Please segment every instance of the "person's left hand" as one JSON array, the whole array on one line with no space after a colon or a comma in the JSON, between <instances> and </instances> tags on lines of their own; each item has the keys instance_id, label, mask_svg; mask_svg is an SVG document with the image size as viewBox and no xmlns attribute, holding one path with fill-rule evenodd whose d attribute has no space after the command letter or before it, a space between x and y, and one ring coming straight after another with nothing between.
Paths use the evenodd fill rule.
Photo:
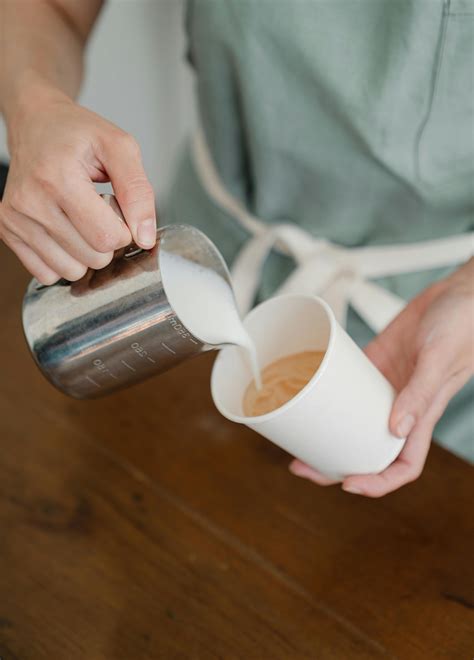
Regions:
<instances>
[{"instance_id":1,"label":"person's left hand","mask_svg":"<svg viewBox=\"0 0 474 660\"><path fill-rule=\"evenodd\" d=\"M392 409L389 424L391 432L398 437L408 437L403 449L395 461L378 475L352 475L343 480L342 488L348 492L374 497L380 497L418 478L422 472L431 441L434 427L452 398L464 385L474 373L474 257L453 274L429 287L411 301L403 311L365 349L366 354L392 384L398 393ZM310 479L321 486L336 483L295 458L288 467L293 474Z\"/></svg>"}]
</instances>

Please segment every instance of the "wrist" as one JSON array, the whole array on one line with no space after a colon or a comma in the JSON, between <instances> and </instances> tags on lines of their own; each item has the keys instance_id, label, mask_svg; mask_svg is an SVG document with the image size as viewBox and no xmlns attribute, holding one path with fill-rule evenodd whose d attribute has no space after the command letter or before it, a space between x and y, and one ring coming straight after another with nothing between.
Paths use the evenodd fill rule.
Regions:
<instances>
[{"instance_id":1,"label":"wrist","mask_svg":"<svg viewBox=\"0 0 474 660\"><path fill-rule=\"evenodd\" d=\"M5 96L5 101L3 105L3 112L7 129L9 150L13 150L24 125L44 110L58 104L73 103L72 99L63 91L49 82L33 71L27 71L10 87Z\"/></svg>"}]
</instances>

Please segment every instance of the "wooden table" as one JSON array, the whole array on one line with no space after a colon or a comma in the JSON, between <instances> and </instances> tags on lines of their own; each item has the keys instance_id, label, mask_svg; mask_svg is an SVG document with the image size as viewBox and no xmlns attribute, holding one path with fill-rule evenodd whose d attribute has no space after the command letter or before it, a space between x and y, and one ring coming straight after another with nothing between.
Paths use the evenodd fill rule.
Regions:
<instances>
[{"instance_id":1,"label":"wooden table","mask_svg":"<svg viewBox=\"0 0 474 660\"><path fill-rule=\"evenodd\" d=\"M80 402L63 397L44 381L28 354L20 326L20 298L29 277L2 245L0 249L1 351L0 402L0 654L1 660L149 659L317 659L400 658L404 660L471 659L474 655L474 487L472 467L435 446L420 481L378 501L352 496L335 487L323 489L287 473L288 456L257 435L218 416L209 396L210 356L201 357L159 377L103 400Z\"/></svg>"}]
</instances>

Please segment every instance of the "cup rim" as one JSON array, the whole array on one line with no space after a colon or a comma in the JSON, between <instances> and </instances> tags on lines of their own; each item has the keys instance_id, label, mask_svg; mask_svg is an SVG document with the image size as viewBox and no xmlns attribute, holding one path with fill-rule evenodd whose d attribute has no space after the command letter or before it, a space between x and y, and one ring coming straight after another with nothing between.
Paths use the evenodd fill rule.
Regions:
<instances>
[{"instance_id":1,"label":"cup rim","mask_svg":"<svg viewBox=\"0 0 474 660\"><path fill-rule=\"evenodd\" d=\"M301 390L293 397L281 406L267 413L257 416L238 415L228 412L220 402L216 395L216 375L219 361L221 357L220 352L214 363L211 375L211 394L214 404L218 410L223 416L232 421L249 425L259 424L276 418L285 413L296 404L306 393L322 376L327 367L328 362L332 353L335 340L335 336L336 320L333 312L328 303L318 296L305 294L297 294L288 293L276 295L264 301L255 307L247 314L243 320L244 326L247 321L257 314L262 307L270 305L283 298L299 299L303 299L317 304L324 309L329 321L329 339L322 362L316 370L311 378ZM236 347L229 346L222 349L222 352Z\"/></svg>"}]
</instances>

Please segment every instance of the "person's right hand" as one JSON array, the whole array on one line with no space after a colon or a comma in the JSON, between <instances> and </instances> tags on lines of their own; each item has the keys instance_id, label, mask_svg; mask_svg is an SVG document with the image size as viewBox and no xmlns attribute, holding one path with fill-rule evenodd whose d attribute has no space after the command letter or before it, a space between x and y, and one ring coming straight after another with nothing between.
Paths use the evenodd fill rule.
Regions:
<instances>
[{"instance_id":1,"label":"person's right hand","mask_svg":"<svg viewBox=\"0 0 474 660\"><path fill-rule=\"evenodd\" d=\"M11 162L3 201L0 205L0 237L16 254L27 269L42 283L48 285L62 278L72 281L80 279L90 267L96 269L104 267L110 262L116 249L126 246L133 240L144 249L152 248L156 240L156 220L153 189L144 171L138 144L129 134L92 112L79 106L59 92L40 93L34 107L20 110L8 127ZM95 190L94 182L110 182L125 217L125 225Z\"/></svg>"}]
</instances>

